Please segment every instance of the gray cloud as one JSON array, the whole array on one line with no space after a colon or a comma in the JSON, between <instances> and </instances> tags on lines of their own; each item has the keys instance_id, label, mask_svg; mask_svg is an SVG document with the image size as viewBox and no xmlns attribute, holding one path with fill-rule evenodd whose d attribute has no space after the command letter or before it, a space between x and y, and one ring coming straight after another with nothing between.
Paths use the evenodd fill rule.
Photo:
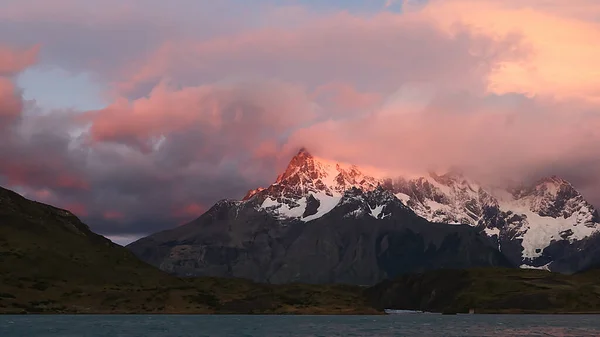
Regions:
<instances>
[{"instance_id":1,"label":"gray cloud","mask_svg":"<svg viewBox=\"0 0 600 337\"><path fill-rule=\"evenodd\" d=\"M11 76L6 77L6 90L0 90L0 116L10 116L9 130L0 134L0 184L18 189L31 198L74 210L99 233L115 235L151 233L193 219L221 198L241 198L248 189L269 184L300 145L335 159L385 167L424 169L433 163L470 165L526 179L552 174L565 175L593 201L600 203L597 145L595 105L559 104L546 97L528 98L521 94L489 95L485 91L489 75L506 62L528 60L531 50L520 34L486 35L464 24L447 31L424 18L391 14L363 17L346 13L326 15L290 8L235 6L211 1L180 2L176 12L167 1L128 2L131 7L119 7L120 1L111 0L90 17L89 1L78 2L69 14L53 8L55 16L45 14L42 2L30 2L32 7L0 18L0 39L14 45L41 45L40 66L58 66L73 72L85 71L122 86L106 88L111 93L127 87L113 104L97 111L56 111L45 113L32 102L23 102ZM24 68L14 66L10 76ZM284 18L295 17L293 24ZM584 121L588 128L578 128Z\"/></svg>"}]
</instances>

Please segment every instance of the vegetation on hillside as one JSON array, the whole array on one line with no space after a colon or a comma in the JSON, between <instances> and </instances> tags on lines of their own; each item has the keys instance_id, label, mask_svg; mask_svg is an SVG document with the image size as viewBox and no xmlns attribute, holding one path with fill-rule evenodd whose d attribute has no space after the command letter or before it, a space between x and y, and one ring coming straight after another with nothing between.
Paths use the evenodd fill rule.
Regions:
<instances>
[{"instance_id":1,"label":"vegetation on hillside","mask_svg":"<svg viewBox=\"0 0 600 337\"><path fill-rule=\"evenodd\" d=\"M467 312L472 308L478 313L559 313L600 312L600 272L592 271L570 276L534 270L491 268L468 270L441 270L404 276L367 288L344 285L316 285L296 284L278 285L260 284L240 279L210 278L176 278L140 261L129 251L94 233L70 212L28 200L13 192L0 188L0 313L218 313L293 314L379 314L386 308L419 310L437 312Z\"/></svg>"},{"instance_id":2,"label":"vegetation on hillside","mask_svg":"<svg viewBox=\"0 0 600 337\"><path fill-rule=\"evenodd\" d=\"M182 279L171 276L139 260L129 251L94 233L70 212L28 200L11 191L0 188L0 313L308 313L355 314L378 313L367 305L361 294L361 288L341 285L307 285L295 284L276 286L255 283L239 279L222 279L210 278Z\"/></svg>"},{"instance_id":3,"label":"vegetation on hillside","mask_svg":"<svg viewBox=\"0 0 600 337\"><path fill-rule=\"evenodd\" d=\"M472 309L477 313L567 313L600 312L600 285L598 281L598 273L593 271L575 275L566 275L537 270L493 268L466 270L440 270L419 274L402 276L394 280L386 281L366 290L366 294L374 308L398 308L436 312L467 313Z\"/></svg>"}]
</instances>

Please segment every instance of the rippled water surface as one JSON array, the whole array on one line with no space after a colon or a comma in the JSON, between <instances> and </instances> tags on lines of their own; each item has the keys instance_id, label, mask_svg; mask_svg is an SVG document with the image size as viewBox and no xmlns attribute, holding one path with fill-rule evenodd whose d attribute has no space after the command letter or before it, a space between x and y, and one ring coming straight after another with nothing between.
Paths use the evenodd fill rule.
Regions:
<instances>
[{"instance_id":1,"label":"rippled water surface","mask_svg":"<svg viewBox=\"0 0 600 337\"><path fill-rule=\"evenodd\" d=\"M533 315L465 315L449 316L421 314L410 314L406 315L374 316L200 316L166 315L85 315L75 316L62 315L34 316L0 316L0 336L5 337L97 337L101 336L120 337L142 336L147 337L175 336L180 337L219 336L243 336L247 337L270 336L600 336L600 316L590 315L541 316Z\"/></svg>"}]
</instances>

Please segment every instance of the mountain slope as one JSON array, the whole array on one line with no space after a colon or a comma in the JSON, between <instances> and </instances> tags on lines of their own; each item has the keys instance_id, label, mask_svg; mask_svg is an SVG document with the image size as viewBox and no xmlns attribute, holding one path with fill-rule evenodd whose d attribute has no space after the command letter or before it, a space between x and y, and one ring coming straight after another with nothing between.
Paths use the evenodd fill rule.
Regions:
<instances>
[{"instance_id":1,"label":"mountain slope","mask_svg":"<svg viewBox=\"0 0 600 337\"><path fill-rule=\"evenodd\" d=\"M356 167L344 167L318 161L303 149L292 160L286 171L268 188L250 191L242 201L222 200L197 219L188 224L141 239L127 246L140 258L170 273L182 276L220 276L248 278L260 282L283 283L289 282L371 284L400 274L442 268L462 268L492 266L512 266L488 239L472 226L450 226L432 223L418 216L389 191L378 185L377 181L360 173Z\"/></svg>"},{"instance_id":2,"label":"mountain slope","mask_svg":"<svg viewBox=\"0 0 600 337\"><path fill-rule=\"evenodd\" d=\"M205 278L193 279L180 279L169 275L139 260L129 251L90 231L88 227L68 211L25 199L18 194L0 187L0 313L50 312L55 313L313 313L345 314L379 313L365 304L361 288L347 286L273 285L257 284L245 280Z\"/></svg>"},{"instance_id":3,"label":"mountain slope","mask_svg":"<svg viewBox=\"0 0 600 337\"><path fill-rule=\"evenodd\" d=\"M378 314L383 308L422 309L434 311L463 311L473 307L479 312L590 312L600 310L600 292L597 287L598 271L594 270L580 274L568 276L539 271L489 268L463 271L452 270L428 272L424 274L408 275L367 288L341 285L314 285L298 284L272 285L231 278L176 278L159 271L134 258L130 252L93 233L68 211L28 200L13 192L0 188L0 313L219 313ZM381 257L382 271L392 274L393 268L411 263L420 265L424 260L455 266L447 254L460 247L460 260L485 259L477 251L469 249L464 243L478 244L478 240L465 240L463 232L478 237L468 226L449 226L441 224L427 242L419 236L421 218L413 224L416 228L407 228L408 235L390 235L380 240L380 247L394 246L403 251L405 246L418 247L401 254L395 249ZM327 216L347 216L351 221L362 222L361 218L369 219L370 230L352 225L337 225L367 233L362 236L363 243L376 230L379 219L392 219L391 213L399 212L412 217L401 204L394 202L379 206L391 195L382 190L365 193L359 190L352 190L343 197L343 205ZM221 225L240 202L223 202L214 207L216 211L204 217L201 232L214 225ZM345 254L347 263L357 266L347 274L362 273L365 266L353 257L365 254L362 243L356 242L350 254ZM294 273L299 264L291 263L280 272L280 278ZM334 253L329 242L311 242L321 247L321 252ZM452 228L461 228L458 234L448 237L444 232ZM216 255L214 250L203 257L227 259L226 255ZM357 236L350 233L337 238L345 242ZM320 238L327 226L314 226ZM255 235L255 243L264 242L264 235ZM194 233L185 239L190 245L194 244ZM323 256L318 256L307 265L318 263ZM497 255L484 250L490 259L496 259ZM314 239L313 235L297 235L307 240ZM290 245L290 241L281 240L283 245ZM308 226L312 222L297 222ZM329 230L339 231L340 227Z\"/></svg>"},{"instance_id":4,"label":"mountain slope","mask_svg":"<svg viewBox=\"0 0 600 337\"><path fill-rule=\"evenodd\" d=\"M571 273L584 268L585 263L573 263L573 259L579 258L582 262L588 257L579 253L581 245L588 247L597 247L600 228L598 213L569 182L555 176L541 179L530 186L524 186L514 189L482 186L459 174L451 173L441 176L430 174L428 178L421 178L413 180L398 179L388 183L388 187L412 209L418 214L430 220L451 224L466 223L478 228L496 242L498 247L512 262L525 268L541 268L561 272Z\"/></svg>"},{"instance_id":5,"label":"mountain slope","mask_svg":"<svg viewBox=\"0 0 600 337\"><path fill-rule=\"evenodd\" d=\"M62 280L67 275L70 280L76 280L88 283L99 284L106 282L123 283L167 280L169 277L137 259L133 254L100 235L94 233L70 212L47 205L28 200L9 190L0 188L0 272L5 279L13 276L21 279L26 278L39 283L45 280Z\"/></svg>"},{"instance_id":6,"label":"mountain slope","mask_svg":"<svg viewBox=\"0 0 600 337\"><path fill-rule=\"evenodd\" d=\"M600 287L597 283L598 270L576 275L567 275L537 270L486 268L467 270L438 270L420 274L406 275L393 280L386 280L366 290L365 295L374 307L435 312L466 313L471 309L478 313L571 313L600 312Z\"/></svg>"},{"instance_id":7,"label":"mountain slope","mask_svg":"<svg viewBox=\"0 0 600 337\"><path fill-rule=\"evenodd\" d=\"M366 214L379 219L377 224L385 229L389 221L395 224L395 231L417 220L406 221L405 215L399 215L399 219L380 219L386 204L400 202L398 209L401 214L411 211L431 222L452 225L446 231L454 231L457 224L466 224L490 239L494 247L507 257L511 265L570 273L585 269L600 262L600 219L597 212L570 183L558 177L546 177L529 186L509 187L483 186L456 172L439 175L432 173L416 178L389 178L375 172L365 172L356 166L332 162L312 156L306 149L301 149L291 160L285 171L268 187L251 190L241 201L221 201L226 205L223 218L217 222L231 230L218 227L203 228L207 221L204 216L186 226L159 234L132 244L130 248L145 260L170 272L182 275L248 275L232 267L224 271L222 266L240 258L240 246L244 249L245 258L262 261L251 268L266 268L265 263L283 263L279 254L287 255L288 243L282 248L278 246L282 236L286 237L285 242L294 242L305 227L321 226L348 222L349 218ZM386 191L386 200L380 203L363 201L363 209L356 209L351 215L333 211L343 206L344 194L351 189L357 189L368 195L378 189ZM277 247L276 252L257 250L251 254L245 251L245 245L253 244L257 231L265 232L264 242ZM217 262L204 262L196 256L207 250L222 256L219 267ZM432 226L423 224L424 236L430 235ZM370 218L361 217L365 229L370 225ZM270 277L250 276L254 279L269 280ZM341 226L335 229L342 233L349 229ZM258 258L259 251L270 255ZM215 235L219 240L206 240ZM220 252L213 252L218 243ZM180 258L188 262L177 262Z\"/></svg>"},{"instance_id":8,"label":"mountain slope","mask_svg":"<svg viewBox=\"0 0 600 337\"><path fill-rule=\"evenodd\" d=\"M441 175L430 173L418 178L408 179L401 177L391 179L376 173L366 174L356 166L330 162L313 156L303 148L291 161L286 170L271 186L250 191L244 200L252 198L260 200L262 208L283 219L295 219L309 221L322 216L333 209L339 202L343 191L353 187L366 191L371 191L379 186L389 191L418 215L432 222L451 224L468 224L476 228L493 240L498 248L515 265L527 268L538 268L570 273L587 268L595 259L581 251L591 252L600 249L600 219L598 213L570 183L556 176L546 177L528 186L484 186L467 178L457 171Z\"/></svg>"}]
</instances>

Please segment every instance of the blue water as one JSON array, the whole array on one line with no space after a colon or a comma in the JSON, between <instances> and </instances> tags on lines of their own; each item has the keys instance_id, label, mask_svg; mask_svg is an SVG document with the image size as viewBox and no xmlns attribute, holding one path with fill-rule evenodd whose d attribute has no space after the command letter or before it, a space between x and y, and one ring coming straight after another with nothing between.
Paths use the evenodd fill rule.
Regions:
<instances>
[{"instance_id":1,"label":"blue water","mask_svg":"<svg viewBox=\"0 0 600 337\"><path fill-rule=\"evenodd\" d=\"M88 315L72 316L64 315L32 316L0 316L0 337L101 337L159 337L242 336L246 337L297 336L378 336L382 337L393 336L585 336L600 336L600 316L586 315L551 316L523 315L467 315L447 316L427 314L410 314L406 315L374 316L217 316L151 315Z\"/></svg>"}]
</instances>

